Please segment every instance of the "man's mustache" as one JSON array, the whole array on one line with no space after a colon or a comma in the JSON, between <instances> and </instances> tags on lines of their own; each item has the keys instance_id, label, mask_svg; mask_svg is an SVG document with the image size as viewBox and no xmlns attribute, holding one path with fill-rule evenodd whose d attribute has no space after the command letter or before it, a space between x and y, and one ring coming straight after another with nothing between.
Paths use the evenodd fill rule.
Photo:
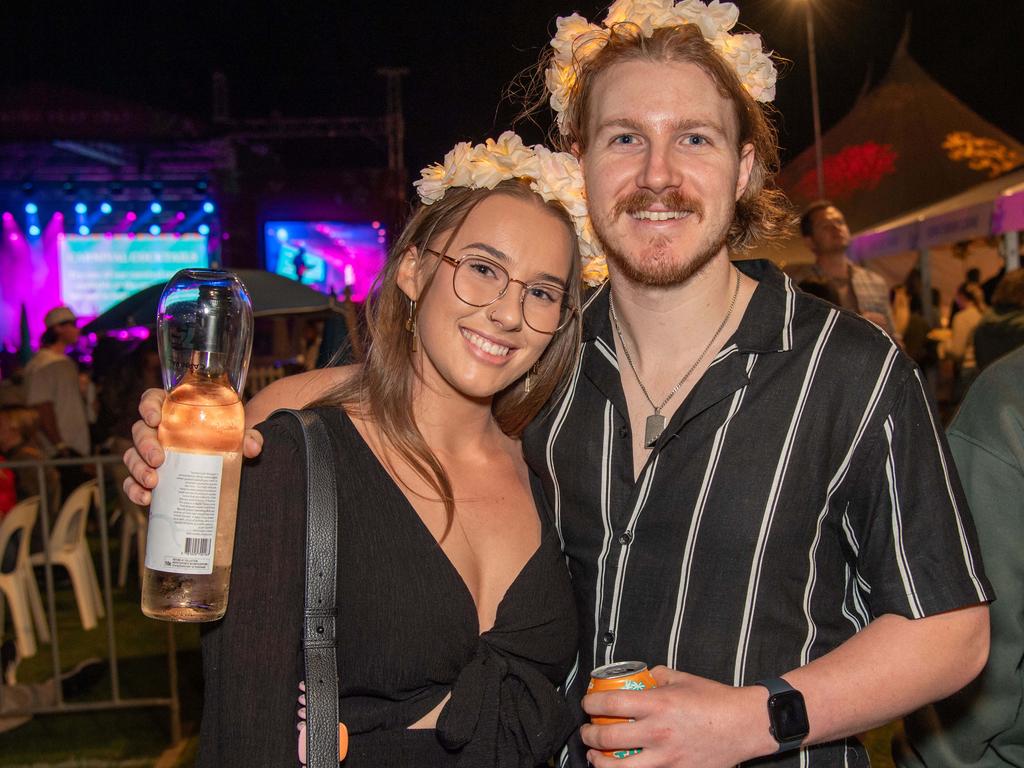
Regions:
<instances>
[{"instance_id":1,"label":"man's mustache","mask_svg":"<svg viewBox=\"0 0 1024 768\"><path fill-rule=\"evenodd\" d=\"M638 190L631 193L617 202L613 209L613 216L617 217L624 214L632 215L648 209L656 203L665 210L672 212L692 212L703 218L703 206L700 200L674 189L659 195L646 190Z\"/></svg>"}]
</instances>

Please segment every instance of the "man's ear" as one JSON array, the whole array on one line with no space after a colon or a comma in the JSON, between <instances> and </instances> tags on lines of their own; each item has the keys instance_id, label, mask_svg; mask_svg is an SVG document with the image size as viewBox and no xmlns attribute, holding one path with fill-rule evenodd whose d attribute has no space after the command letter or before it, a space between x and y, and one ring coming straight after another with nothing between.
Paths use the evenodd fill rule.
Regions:
<instances>
[{"instance_id":1,"label":"man's ear","mask_svg":"<svg viewBox=\"0 0 1024 768\"><path fill-rule=\"evenodd\" d=\"M410 246L401 257L396 280L398 286L409 299L414 301L418 299L422 288L422 271L416 246Z\"/></svg>"},{"instance_id":2,"label":"man's ear","mask_svg":"<svg viewBox=\"0 0 1024 768\"><path fill-rule=\"evenodd\" d=\"M735 200L738 201L744 194L749 184L755 158L755 152L753 144L747 143L742 146L740 150L739 169L735 193Z\"/></svg>"}]
</instances>

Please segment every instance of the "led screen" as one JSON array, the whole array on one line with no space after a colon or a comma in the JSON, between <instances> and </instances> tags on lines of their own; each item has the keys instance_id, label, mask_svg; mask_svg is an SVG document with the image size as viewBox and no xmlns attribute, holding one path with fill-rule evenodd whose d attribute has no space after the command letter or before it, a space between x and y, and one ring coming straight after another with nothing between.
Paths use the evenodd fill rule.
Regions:
<instances>
[{"instance_id":1,"label":"led screen","mask_svg":"<svg viewBox=\"0 0 1024 768\"><path fill-rule=\"evenodd\" d=\"M167 235L135 235L106 233L98 235L63 235L59 237L60 284L62 301L82 317L94 316L139 290L167 280L180 269L209 267L207 237L197 234Z\"/></svg>"},{"instance_id":2,"label":"led screen","mask_svg":"<svg viewBox=\"0 0 1024 768\"><path fill-rule=\"evenodd\" d=\"M267 270L295 279L324 292L333 291L340 296L348 284L351 288L353 301L364 300L385 261L386 249L383 232L372 224L360 224L318 221L267 221L264 226L264 235Z\"/></svg>"}]
</instances>

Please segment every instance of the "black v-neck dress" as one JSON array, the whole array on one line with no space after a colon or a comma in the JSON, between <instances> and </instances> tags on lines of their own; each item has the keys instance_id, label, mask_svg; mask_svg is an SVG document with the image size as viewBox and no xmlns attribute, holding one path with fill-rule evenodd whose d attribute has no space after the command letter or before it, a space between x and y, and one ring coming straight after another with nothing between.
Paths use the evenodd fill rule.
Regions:
<instances>
[{"instance_id":1,"label":"black v-neck dress","mask_svg":"<svg viewBox=\"0 0 1024 768\"><path fill-rule=\"evenodd\" d=\"M339 497L338 626L339 712L350 733L350 752L343 766L435 766L532 768L544 764L562 745L575 725L556 685L563 681L575 656L577 624L573 596L556 534L542 514L542 543L510 586L498 608L494 628L480 635L475 604L465 582L342 409L320 409L332 436ZM293 418L276 415L259 427L265 438L263 454L243 471L229 607L225 618L203 632L205 692L199 766L297 766L297 686L303 676L301 645L305 532L305 467L301 433ZM432 709L450 692L436 729L407 729Z\"/></svg>"}]
</instances>

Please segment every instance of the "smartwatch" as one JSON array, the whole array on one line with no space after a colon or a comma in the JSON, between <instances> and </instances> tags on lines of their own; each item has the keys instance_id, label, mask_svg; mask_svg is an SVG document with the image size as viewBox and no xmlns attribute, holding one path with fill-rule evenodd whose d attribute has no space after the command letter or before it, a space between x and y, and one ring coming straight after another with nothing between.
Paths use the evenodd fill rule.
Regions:
<instances>
[{"instance_id":1,"label":"smartwatch","mask_svg":"<svg viewBox=\"0 0 1024 768\"><path fill-rule=\"evenodd\" d=\"M783 678L770 678L756 682L769 690L767 705L771 734L779 745L778 753L797 748L808 735L809 727L806 709L802 694L791 686Z\"/></svg>"}]
</instances>

